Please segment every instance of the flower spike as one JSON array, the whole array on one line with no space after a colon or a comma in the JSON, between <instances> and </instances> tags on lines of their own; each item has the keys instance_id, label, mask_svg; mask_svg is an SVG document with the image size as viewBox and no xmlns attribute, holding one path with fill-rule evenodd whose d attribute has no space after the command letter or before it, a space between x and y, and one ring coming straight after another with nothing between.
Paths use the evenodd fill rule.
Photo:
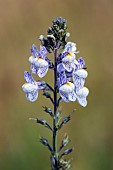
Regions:
<instances>
[{"instance_id":1,"label":"flower spike","mask_svg":"<svg viewBox=\"0 0 113 170\"><path fill-rule=\"evenodd\" d=\"M57 147L57 135L59 131L60 131L64 124L66 125L71 119L71 114L69 114L62 119L61 118L61 101L68 102L73 102L77 101L81 106L86 107L87 105L87 97L89 93L89 89L85 87L85 81L88 75L88 73L86 69L85 62L82 57L77 58L78 53L76 43L72 42L68 42L67 40L70 34L67 30L67 21L61 17L57 18L52 21L52 26L47 29L47 36L40 35L39 39L41 42L40 50L38 50L35 44L32 45L31 50L31 57L29 57L29 61L31 65L30 69L31 69L32 73L38 75L39 78L43 78L47 73L50 68L53 73L54 79L53 86L47 82L39 80L35 81L30 72L26 71L24 73L24 78L26 82L22 87L22 88L26 95L27 100L33 102L37 100L39 90L42 90L42 95L51 101L53 108L48 107L43 105L43 111L50 115L50 117L52 120L52 127L45 119L34 118L30 118L30 120L33 120L47 128L52 131L52 147L46 138L40 136L40 142L49 149L50 152L51 170L70 170L71 166L70 160L65 159L65 156L69 154L73 151L73 148L63 150L67 145L70 141L68 136L66 135L62 141L62 142L58 150ZM46 55L51 53L53 53L54 57L51 61ZM50 74L50 79L53 77ZM75 109L71 112L73 113Z\"/></svg>"}]
</instances>

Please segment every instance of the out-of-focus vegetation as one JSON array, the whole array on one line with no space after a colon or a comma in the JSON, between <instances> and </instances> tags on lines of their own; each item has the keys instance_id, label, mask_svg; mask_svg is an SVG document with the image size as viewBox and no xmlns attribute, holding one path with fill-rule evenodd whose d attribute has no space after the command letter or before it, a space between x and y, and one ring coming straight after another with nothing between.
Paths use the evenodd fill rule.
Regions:
<instances>
[{"instance_id":1,"label":"out-of-focus vegetation","mask_svg":"<svg viewBox=\"0 0 113 170\"><path fill-rule=\"evenodd\" d=\"M73 115L71 123L68 124L68 126L63 128L59 136L59 144L64 133L67 132L72 140L69 146L74 146L74 152L69 156L73 158L72 165L72 170L113 170L113 65L113 0L65 0L47 0L34 0L30 1L24 0L1 0L0 3L0 170L50 170L49 159L49 151L39 143L39 136L41 135L47 137L51 142L51 133L28 119L30 117L36 117L45 118L51 123L50 117L43 112L42 111L42 105L46 105L51 106L51 104L39 94L39 98L37 102L31 103L25 99L24 94L21 89L21 85L24 83L23 74L24 70L30 70L29 67L28 57L31 55L30 50L31 46L34 42L38 47L40 44L38 38L40 34L46 34L46 30L50 26L53 19L60 16L68 20L68 30L71 34L69 40L77 43L78 49L80 52L77 56L83 56L87 64L87 69L89 73L86 84L90 90L90 94L88 97L88 106L85 108L80 107L77 103L62 104L63 108L63 116L71 112L75 107L77 111ZM50 70L48 74L44 79L51 82L51 74Z\"/></svg>"}]
</instances>

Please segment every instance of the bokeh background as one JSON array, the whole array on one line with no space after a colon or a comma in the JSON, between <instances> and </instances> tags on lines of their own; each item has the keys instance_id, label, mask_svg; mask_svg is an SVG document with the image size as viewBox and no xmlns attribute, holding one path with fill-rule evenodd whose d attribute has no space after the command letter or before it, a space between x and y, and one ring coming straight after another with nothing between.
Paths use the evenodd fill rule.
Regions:
<instances>
[{"instance_id":1,"label":"bokeh background","mask_svg":"<svg viewBox=\"0 0 113 170\"><path fill-rule=\"evenodd\" d=\"M31 44L35 43L38 47L40 44L38 38L40 34L46 35L47 28L51 25L51 21L55 18L61 16L68 20L68 30L71 34L69 41L76 42L79 52L78 57L82 55L87 64L89 75L87 79L86 85L90 90L90 94L88 97L88 106L85 108L80 107L77 103L62 104L63 108L62 116L66 115L76 108L76 111L73 115L71 122L60 131L59 138L59 145L65 131L69 134L71 141L69 147L74 146L74 152L68 157L73 158L72 165L72 170L113 170L113 1L111 0L31 0L0 0L0 170L50 170L49 157L49 151L39 143L39 136L46 136L51 144L51 135L49 131L32 121L29 121L29 117L35 117L44 118L51 123L51 118L42 111L42 106L51 106L50 102L43 98L40 91L38 102L31 103L25 99L25 94L22 92L21 87L24 82L23 74L26 69L30 72L28 58L31 54L30 53ZM51 73L50 71L44 79L52 83Z\"/></svg>"}]
</instances>

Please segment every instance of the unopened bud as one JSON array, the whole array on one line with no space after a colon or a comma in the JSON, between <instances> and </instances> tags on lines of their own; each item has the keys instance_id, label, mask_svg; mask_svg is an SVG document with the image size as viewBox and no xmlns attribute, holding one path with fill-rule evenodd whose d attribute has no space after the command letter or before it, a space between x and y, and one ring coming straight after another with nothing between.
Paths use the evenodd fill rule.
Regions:
<instances>
[{"instance_id":1,"label":"unopened bud","mask_svg":"<svg viewBox=\"0 0 113 170\"><path fill-rule=\"evenodd\" d=\"M63 152L61 156L67 155L72 152L72 150L74 149L71 148L67 149Z\"/></svg>"},{"instance_id":2,"label":"unopened bud","mask_svg":"<svg viewBox=\"0 0 113 170\"><path fill-rule=\"evenodd\" d=\"M44 36L42 35L40 35L39 38L40 41L43 41L44 40Z\"/></svg>"},{"instance_id":3,"label":"unopened bud","mask_svg":"<svg viewBox=\"0 0 113 170\"><path fill-rule=\"evenodd\" d=\"M70 33L68 31L66 34L67 39L69 36L70 38Z\"/></svg>"},{"instance_id":4,"label":"unopened bud","mask_svg":"<svg viewBox=\"0 0 113 170\"><path fill-rule=\"evenodd\" d=\"M43 145L48 146L48 140L45 138L44 137L40 137L40 141Z\"/></svg>"}]
</instances>

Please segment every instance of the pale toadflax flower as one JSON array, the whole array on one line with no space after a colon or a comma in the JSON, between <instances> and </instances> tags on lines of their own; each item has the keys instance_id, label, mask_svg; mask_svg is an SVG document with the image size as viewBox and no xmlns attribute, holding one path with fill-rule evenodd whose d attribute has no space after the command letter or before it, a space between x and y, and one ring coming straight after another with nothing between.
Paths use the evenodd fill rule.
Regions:
<instances>
[{"instance_id":1,"label":"pale toadflax flower","mask_svg":"<svg viewBox=\"0 0 113 170\"><path fill-rule=\"evenodd\" d=\"M85 65L85 62L82 58L81 56L78 60L78 64L75 64L74 69L72 73L72 76L74 84L77 90L82 88L84 86L85 82L85 78L87 78L88 74L88 72L84 69L83 69Z\"/></svg>"},{"instance_id":2,"label":"pale toadflax flower","mask_svg":"<svg viewBox=\"0 0 113 170\"><path fill-rule=\"evenodd\" d=\"M49 66L49 65L48 61L46 57L47 51L45 47L44 46L40 46L40 51L38 51L35 45L32 45L31 51L32 55L33 56L29 57L29 60L31 64L31 67L32 73L36 74L41 78L45 76L48 70Z\"/></svg>"},{"instance_id":3,"label":"pale toadflax flower","mask_svg":"<svg viewBox=\"0 0 113 170\"><path fill-rule=\"evenodd\" d=\"M78 64L77 63L79 62L77 62L75 54L79 52L75 51L77 50L76 45L75 43L69 42L65 45L64 51L63 49L62 56L61 55L62 59L62 63L64 68L69 72L71 72L72 71L74 67L74 63Z\"/></svg>"},{"instance_id":4,"label":"pale toadflax flower","mask_svg":"<svg viewBox=\"0 0 113 170\"><path fill-rule=\"evenodd\" d=\"M74 92L75 87L73 83L69 81L68 80L66 77L65 73L61 73L59 76L58 82L59 92L60 95L65 102L74 101L76 100L76 96L75 91Z\"/></svg>"},{"instance_id":5,"label":"pale toadflax flower","mask_svg":"<svg viewBox=\"0 0 113 170\"><path fill-rule=\"evenodd\" d=\"M70 159L69 161L64 157L69 154L73 151L73 148L69 148L65 149L64 147L68 144L70 140L67 135L63 137L61 144L59 148L57 146L57 136L59 131L63 126L65 124L71 120L71 114L67 115L63 118L61 118L61 108L60 104L62 101L66 102L77 101L81 106L86 107L87 103L87 97L89 93L88 88L84 87L85 81L88 75L85 66L85 61L80 57L77 61L76 57L77 51L76 43L70 42L66 42L70 34L67 30L67 21L60 16L52 21L52 26L47 29L47 36L40 35L39 39L41 42L40 50L39 51L33 43L31 50L32 55L29 59L31 66L32 73L37 74L41 78L45 76L49 68L53 72L50 76L50 83L43 81L35 81L32 76L30 72L24 71L24 78L26 82L22 87L22 88L25 93L27 100L33 102L37 100L39 90L42 90L42 95L51 102L52 106L53 104L53 108L43 105L43 111L50 115L52 119L52 125L48 123L45 119L40 118L36 116L38 118L30 118L30 120L34 120L37 123L51 130L52 134L52 143L51 141L52 146L50 145L48 140L44 136L40 137L40 141L44 146L48 148L50 152L51 170L56 170L63 169L67 170L71 168ZM51 58L50 52L54 54L52 60L47 57L47 51ZM52 81L54 86L51 86ZM47 101L47 106L49 103ZM52 80L53 75L53 82ZM76 108L76 104L75 105Z\"/></svg>"},{"instance_id":6,"label":"pale toadflax flower","mask_svg":"<svg viewBox=\"0 0 113 170\"><path fill-rule=\"evenodd\" d=\"M76 43L71 42L67 42L67 44L66 44L63 52L74 53L74 54L78 53L77 50Z\"/></svg>"},{"instance_id":7,"label":"pale toadflax flower","mask_svg":"<svg viewBox=\"0 0 113 170\"><path fill-rule=\"evenodd\" d=\"M28 100L32 102L36 101L38 97L38 90L41 90L45 88L45 82L44 81L40 81L36 82L33 78L30 72L25 71L24 74L24 79L25 79L27 83L23 84L22 88L25 93L26 93L26 97L27 99Z\"/></svg>"}]
</instances>

